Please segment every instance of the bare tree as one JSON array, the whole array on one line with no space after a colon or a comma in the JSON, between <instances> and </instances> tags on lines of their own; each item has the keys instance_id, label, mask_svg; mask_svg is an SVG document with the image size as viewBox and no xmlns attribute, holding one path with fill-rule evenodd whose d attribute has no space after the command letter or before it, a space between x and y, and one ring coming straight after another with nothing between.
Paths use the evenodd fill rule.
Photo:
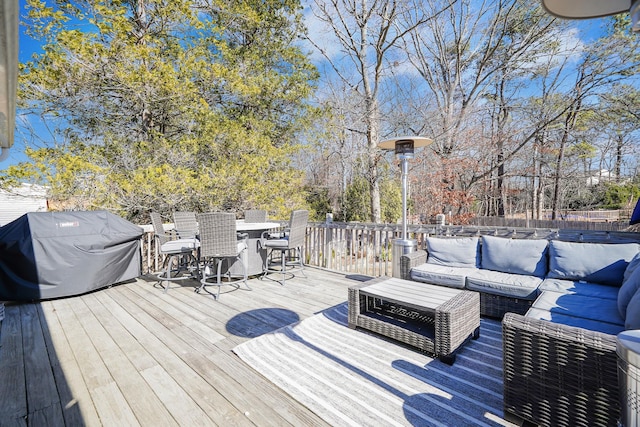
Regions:
<instances>
[{"instance_id":1,"label":"bare tree","mask_svg":"<svg viewBox=\"0 0 640 427\"><path fill-rule=\"evenodd\" d=\"M497 214L504 214L502 187L505 174L504 166L507 155L504 146L509 137L506 127L510 120L511 112L515 106L514 99L523 76L529 72L540 56L547 53L545 49L554 39L554 20L535 6L527 6L518 0L502 0L494 2L474 2L470 0L461 0L422 27L421 31L412 32L406 46L409 60L421 76L436 100L437 108L432 111L431 132L436 137L433 149L438 156L444 159L450 157L460 146L462 133L478 119L471 119L475 115L481 117L487 114L486 108L490 106L492 136L495 147L492 151L495 158L487 175L497 171ZM434 10L442 9L441 2L432 0L425 3ZM450 182L442 183L452 191L456 191L456 183Z\"/></svg>"},{"instance_id":2,"label":"bare tree","mask_svg":"<svg viewBox=\"0 0 640 427\"><path fill-rule=\"evenodd\" d=\"M361 101L360 111L362 127L350 131L360 134L366 148L366 175L369 185L371 204L370 216L373 222L381 222L379 175L378 167L382 156L377 148L380 138L380 106L379 99L382 80L389 72L390 66L397 58L399 43L402 38L432 18L430 14L425 13L422 6L406 0L313 0L313 15L322 23L332 36L330 41L323 40L324 31L310 36L309 41L325 57L333 71ZM337 52L330 50L331 43L336 43L339 47Z\"/></svg>"}]
</instances>

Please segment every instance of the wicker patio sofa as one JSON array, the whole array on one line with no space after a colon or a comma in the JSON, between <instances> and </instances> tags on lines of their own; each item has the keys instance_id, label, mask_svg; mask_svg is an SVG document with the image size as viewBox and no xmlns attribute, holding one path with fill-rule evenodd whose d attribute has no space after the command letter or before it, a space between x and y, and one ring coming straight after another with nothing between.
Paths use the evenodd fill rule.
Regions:
<instances>
[{"instance_id":1,"label":"wicker patio sofa","mask_svg":"<svg viewBox=\"0 0 640 427\"><path fill-rule=\"evenodd\" d=\"M581 244L638 244L640 240L640 233L618 233L614 235L606 232L556 232L545 235L536 231L517 234L514 229L511 238L506 235L499 236L489 235L438 237L426 237L426 249L400 256L400 278L405 279L476 291L480 293L481 315L501 319L508 312L525 314L543 290L561 290L579 280L566 280L561 276L548 281L549 267L555 261L545 245L554 241ZM450 244L444 243L448 241L457 242ZM429 249L435 249L430 255Z\"/></svg>"},{"instance_id":2,"label":"wicker patio sofa","mask_svg":"<svg viewBox=\"0 0 640 427\"><path fill-rule=\"evenodd\" d=\"M480 295L481 315L501 319L506 312L525 313L538 295L538 288L542 282L547 271L547 250L548 240L539 238L519 239L483 235L466 237L427 237L427 249L404 255L400 259L401 275L403 279L477 291ZM508 256L518 252L518 257Z\"/></svg>"},{"instance_id":3,"label":"wicker patio sofa","mask_svg":"<svg viewBox=\"0 0 640 427\"><path fill-rule=\"evenodd\" d=\"M516 421L524 420L542 426L614 426L619 422L620 412L616 346L616 334L628 329L640 329L640 240L634 235L631 240L616 243L570 242L551 239L546 253L547 269L531 298L527 298L522 305L520 295L507 295L504 291L511 288L498 285L481 288L481 314L503 317L504 402L505 416ZM408 267L416 259L425 259L412 254L402 260L411 278L427 280L444 273L435 259L436 268L425 267L428 274L421 276L420 265ZM452 262L463 262L465 257L459 250L448 261L449 272L457 268L466 275L464 285L469 289L469 275L473 276L483 265L481 261L474 267L451 267ZM501 242L507 248L513 249L511 255L504 251L499 254L505 258L531 257L534 252L525 250L522 242L513 247ZM436 252L433 256L450 256L434 240ZM451 276L439 279L451 286ZM507 277L500 273L495 280L499 282ZM500 298L487 297L497 290ZM480 239L483 245L492 239ZM484 256L486 251L480 250L478 256ZM472 252L468 251L466 257L468 262Z\"/></svg>"},{"instance_id":4,"label":"wicker patio sofa","mask_svg":"<svg viewBox=\"0 0 640 427\"><path fill-rule=\"evenodd\" d=\"M515 422L525 420L541 426L615 426L620 415L616 346L616 335L604 333L533 318L508 312L503 319L503 351L504 405L505 417Z\"/></svg>"}]
</instances>

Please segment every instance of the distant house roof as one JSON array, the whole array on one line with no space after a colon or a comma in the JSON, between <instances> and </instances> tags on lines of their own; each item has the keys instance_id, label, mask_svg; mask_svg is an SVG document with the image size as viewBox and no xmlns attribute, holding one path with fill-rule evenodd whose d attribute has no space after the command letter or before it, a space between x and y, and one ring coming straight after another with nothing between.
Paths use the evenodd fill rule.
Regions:
<instances>
[{"instance_id":1,"label":"distant house roof","mask_svg":"<svg viewBox=\"0 0 640 427\"><path fill-rule=\"evenodd\" d=\"M28 212L41 212L48 211L48 205L46 196L47 192L47 187L24 183L19 187L14 188L9 191L0 189L0 226L3 226Z\"/></svg>"},{"instance_id":2,"label":"distant house roof","mask_svg":"<svg viewBox=\"0 0 640 427\"><path fill-rule=\"evenodd\" d=\"M589 186L593 186L598 184L602 181L610 181L615 178L615 174L609 170L603 169L597 173L588 178L587 179L587 185Z\"/></svg>"}]
</instances>

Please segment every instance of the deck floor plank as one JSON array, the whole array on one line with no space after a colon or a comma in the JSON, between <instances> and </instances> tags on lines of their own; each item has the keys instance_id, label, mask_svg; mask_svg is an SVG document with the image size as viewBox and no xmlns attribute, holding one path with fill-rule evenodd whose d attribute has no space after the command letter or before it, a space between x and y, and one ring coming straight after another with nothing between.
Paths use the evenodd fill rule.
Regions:
<instances>
[{"instance_id":1,"label":"deck floor plank","mask_svg":"<svg viewBox=\"0 0 640 427\"><path fill-rule=\"evenodd\" d=\"M61 404L66 425L99 425L99 419L83 377L65 333L62 325L52 304L41 304L43 315L41 319L41 323L47 342L47 349L51 365L56 381L57 390Z\"/></svg>"},{"instance_id":2,"label":"deck floor plank","mask_svg":"<svg viewBox=\"0 0 640 427\"><path fill-rule=\"evenodd\" d=\"M252 338L305 318L346 300L348 285L355 283L344 275L307 267L307 278L298 275L283 286L276 282L254 278L250 282L253 291L224 287L219 301L205 293L195 293L196 282L173 287L165 294L155 281L142 278L79 296L35 303L6 304L5 318L0 331L0 418L3 425L43 424L100 426L123 425L164 426L182 425L223 426L231 425L244 426L327 426L326 422L249 367L231 351L235 346ZM46 373L45 383L38 380L39 372Z\"/></svg>"},{"instance_id":3,"label":"deck floor plank","mask_svg":"<svg viewBox=\"0 0 640 427\"><path fill-rule=\"evenodd\" d=\"M221 358L227 357L228 353L221 350L213 345L213 342L200 339L192 334L182 334L182 338L189 337L188 342L191 347L188 351L183 352L182 358L216 390L233 404L242 413L254 422L259 423L271 420L274 425L285 425L291 422L295 425L299 425L299 418L288 421L280 416L273 406L264 403L258 395L242 386L233 375L218 366ZM131 292L131 295L140 295L144 293L140 288L121 289L123 293ZM192 299L203 299L207 296L194 294L187 296ZM175 292L170 298L174 299L177 293L184 293L178 289L171 289ZM156 297L150 298L156 302L156 307L167 305L158 302ZM240 362L235 366L240 366L245 371L246 367ZM181 313L180 319L184 319L186 313ZM220 306L217 302L213 302L215 308ZM268 391L273 392L273 388Z\"/></svg>"},{"instance_id":4,"label":"deck floor plank","mask_svg":"<svg viewBox=\"0 0 640 427\"><path fill-rule=\"evenodd\" d=\"M169 413L142 376L117 343L103 326L102 320L113 315L97 308L96 312L103 315L98 319L83 299L78 299L73 306L76 317L83 320L83 325L97 351L101 354L108 354L109 358L103 358L105 365L111 374L129 405L136 419L160 426L167 425L177 425Z\"/></svg>"},{"instance_id":5,"label":"deck floor plank","mask_svg":"<svg viewBox=\"0 0 640 427\"><path fill-rule=\"evenodd\" d=\"M24 358L28 412L28 420L31 424L32 419L47 420L53 425L58 425L64 423L53 370L50 363L43 330L40 323L40 316L41 310L39 305L30 304L21 306L20 314L23 334L27 339L23 340Z\"/></svg>"},{"instance_id":6,"label":"deck floor plank","mask_svg":"<svg viewBox=\"0 0 640 427\"><path fill-rule=\"evenodd\" d=\"M93 293L85 297L93 312L100 317L102 323L111 336L118 344L128 359L147 383L149 388L153 391L153 395L146 393L142 390L135 388L129 391L140 393L139 397L158 399L165 407L162 413L167 412L172 414L159 424L152 423L148 420L143 418L143 425L174 425L174 423L185 425L186 421L197 421L197 425L213 425L212 420L204 414L191 397L182 392L178 391L179 386L175 386L174 381L157 360L146 349L143 341L138 340L137 336L129 331L139 328L137 321L121 310L120 306L110 298L103 294ZM166 384L172 384L171 390L165 390ZM174 400L177 395L181 399ZM180 404L176 407L175 402Z\"/></svg>"},{"instance_id":7,"label":"deck floor plank","mask_svg":"<svg viewBox=\"0 0 640 427\"><path fill-rule=\"evenodd\" d=\"M182 337L177 335L166 326L165 322L176 323L175 319L171 319L166 313L162 313L150 304L140 304L138 299L131 300L126 296L132 294L126 291L125 287L115 287L110 294L117 299L118 303L138 324L133 332L136 337L164 368L177 386L183 389L187 396L191 396L194 402L218 425L249 425L248 420L221 395L208 384L185 360L185 354L192 352L192 345Z\"/></svg>"},{"instance_id":8,"label":"deck floor plank","mask_svg":"<svg viewBox=\"0 0 640 427\"><path fill-rule=\"evenodd\" d=\"M105 363L109 359L100 353L93 343L90 335L83 327L84 319L77 317L73 307L80 303L81 298L51 300L62 325L64 325L68 340L88 389L101 422L107 425L116 420L120 420L127 425L138 425L137 421L129 404Z\"/></svg>"},{"instance_id":9,"label":"deck floor plank","mask_svg":"<svg viewBox=\"0 0 640 427\"><path fill-rule=\"evenodd\" d=\"M22 344L23 338L20 317L20 306L7 306L5 310L5 316L0 334L0 348L2 359L0 366L0 402L2 402L2 419L14 425L26 425L27 407L27 393L25 379L24 353Z\"/></svg>"}]
</instances>

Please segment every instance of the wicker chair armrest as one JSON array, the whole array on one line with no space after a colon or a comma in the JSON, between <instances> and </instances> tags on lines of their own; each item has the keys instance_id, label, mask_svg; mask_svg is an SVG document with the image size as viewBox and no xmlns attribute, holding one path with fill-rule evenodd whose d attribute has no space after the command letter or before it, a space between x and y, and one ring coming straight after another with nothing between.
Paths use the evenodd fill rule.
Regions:
<instances>
[{"instance_id":1,"label":"wicker chair armrest","mask_svg":"<svg viewBox=\"0 0 640 427\"><path fill-rule=\"evenodd\" d=\"M171 237L174 238L197 238L198 233L196 231L190 230L186 231L177 229L173 229L169 231Z\"/></svg>"},{"instance_id":2,"label":"wicker chair armrest","mask_svg":"<svg viewBox=\"0 0 640 427\"><path fill-rule=\"evenodd\" d=\"M616 425L620 412L619 405L616 345L616 336L527 317L513 313L506 313L502 322L503 345L504 405L505 412L540 425L560 425L564 426L587 425Z\"/></svg>"},{"instance_id":3,"label":"wicker chair armrest","mask_svg":"<svg viewBox=\"0 0 640 427\"><path fill-rule=\"evenodd\" d=\"M165 233L154 233L154 238L162 243L168 241L177 239L178 237L177 233L175 233L173 229L168 231L163 232Z\"/></svg>"},{"instance_id":4,"label":"wicker chair armrest","mask_svg":"<svg viewBox=\"0 0 640 427\"><path fill-rule=\"evenodd\" d=\"M424 250L420 250L401 256L400 262L401 278L407 280L411 280L410 273L411 269L426 262L427 258L427 252Z\"/></svg>"}]
</instances>

